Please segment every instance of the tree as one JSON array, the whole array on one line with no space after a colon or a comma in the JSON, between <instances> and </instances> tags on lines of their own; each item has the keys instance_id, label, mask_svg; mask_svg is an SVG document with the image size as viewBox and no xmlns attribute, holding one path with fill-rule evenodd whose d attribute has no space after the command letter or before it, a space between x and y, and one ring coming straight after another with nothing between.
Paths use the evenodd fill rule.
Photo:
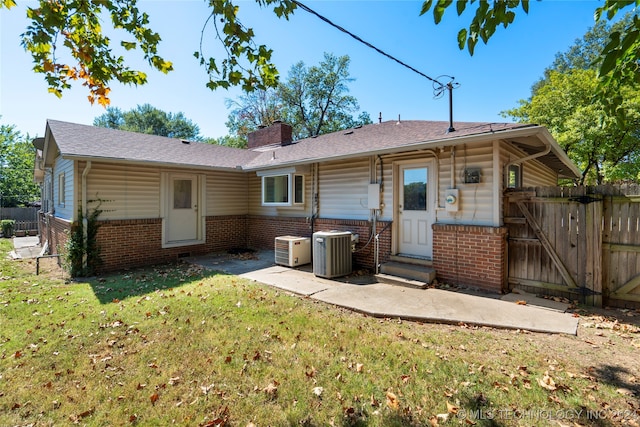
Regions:
<instances>
[{"instance_id":1,"label":"tree","mask_svg":"<svg viewBox=\"0 0 640 427\"><path fill-rule=\"evenodd\" d=\"M623 28L634 19L628 14L623 20L610 26L604 22L599 22L565 52L558 53L552 65L545 69L543 78L534 84L531 98L520 101L520 106L503 113L521 122L538 123L546 126L573 160L583 171L581 183L600 183L639 180L640 166L637 161L640 155L640 91L629 84L620 88L622 106L627 112L627 122L620 124L608 112L607 105L598 97L594 96L598 89L599 53L603 42L609 38L609 34Z\"/></svg>"},{"instance_id":2,"label":"tree","mask_svg":"<svg viewBox=\"0 0 640 427\"><path fill-rule=\"evenodd\" d=\"M620 93L622 87L640 83L640 20L634 15L625 25L609 34L606 44L600 45L598 52L598 71L599 83L597 90L598 97L608 113L615 114L619 124L624 125L627 111ZM499 26L506 28L513 23L520 7L525 14L529 11L529 0L486 1L481 0L476 3L475 12L468 28L462 28L457 35L458 45L461 50L466 47L472 56L477 43L480 39L486 44ZM440 23L446 10L455 3L456 11L459 17L466 9L468 4L473 4L476 0L466 1L438 0L425 0L420 13L425 14L431 10L436 24ZM603 5L595 9L594 17L596 24L614 19L619 11L631 5L640 6L640 0L605 0Z\"/></svg>"},{"instance_id":3,"label":"tree","mask_svg":"<svg viewBox=\"0 0 640 427\"><path fill-rule=\"evenodd\" d=\"M348 95L348 84L354 80L349 74L349 67L350 59L348 55L337 57L333 54L325 53L324 58L318 66L306 67L303 62L299 62L290 69L287 80L280 85L278 89L281 98L284 104L283 119L293 126L294 136L298 138L315 136L351 127L355 122L350 114L360 109L357 100L352 96Z\"/></svg>"},{"instance_id":4,"label":"tree","mask_svg":"<svg viewBox=\"0 0 640 427\"><path fill-rule=\"evenodd\" d=\"M33 179L35 155L35 148L31 143L28 135L24 137L17 131L13 125L0 125L0 207L16 207L23 206L40 199L40 189Z\"/></svg>"},{"instance_id":5,"label":"tree","mask_svg":"<svg viewBox=\"0 0 640 427\"><path fill-rule=\"evenodd\" d=\"M317 66L307 67L302 61L292 66L285 81L280 83L277 88L251 92L227 104L235 107L231 112L226 126L234 136L244 137L262 125L269 125L278 119L292 125L294 139L310 137L356 126L372 123L368 113L362 111L356 120L353 115L359 108L357 101L353 96L348 95L348 83L354 80L349 74L349 59L347 55L339 57L325 52L323 61Z\"/></svg>"},{"instance_id":6,"label":"tree","mask_svg":"<svg viewBox=\"0 0 640 427\"><path fill-rule=\"evenodd\" d=\"M189 140L201 142L202 138L199 134L199 127L184 116L182 112L175 114L171 113L167 113L148 104L138 106L130 111L124 112L117 108L108 107L105 113L95 118L93 124L97 126L136 132Z\"/></svg>"},{"instance_id":7,"label":"tree","mask_svg":"<svg viewBox=\"0 0 640 427\"><path fill-rule=\"evenodd\" d=\"M231 108L226 125L229 130L230 134L245 141L246 147L246 136L262 125L267 125L272 123L276 120L282 119L284 105L278 91L273 88L268 88L264 90L258 90L246 93L235 100L227 100L227 108ZM225 141L224 145L235 144L232 136L231 139Z\"/></svg>"},{"instance_id":8,"label":"tree","mask_svg":"<svg viewBox=\"0 0 640 427\"><path fill-rule=\"evenodd\" d=\"M22 36L22 44L33 56L35 72L44 74L50 91L58 96L77 79L89 89L89 101L109 105L110 82L115 81L128 84L144 84L148 81L144 72L130 68L123 57L111 44L111 39L103 34L103 16L110 16L110 25L126 34L119 42L123 50L140 52L151 67L165 73L173 69L172 63L157 54L161 36L151 29L148 15L139 9L135 0L105 0L97 1L69 0L62 2L39 0L38 7L28 8L28 16L31 22ZM256 33L242 24L238 17L239 8L237 0L209 0L211 14L205 23L214 25L217 37L225 47L226 59L206 58L201 45L194 55L210 76L207 85L211 89L241 86L246 92L277 86L278 71L271 60L272 50L265 45L256 45ZM529 0L460 1L444 0L425 0L422 6L421 15L432 10L436 25L441 21L446 10L455 3L458 16L475 3L475 13L469 26L460 30L457 37L460 49L467 47L472 55L478 40L488 43L499 25L506 27L513 23L520 7L524 13L528 13ZM640 81L638 70L640 57L640 21L636 19L619 32L613 33L600 54L603 59L600 69L601 97L610 107L615 109L615 91L621 85ZM603 5L595 9L595 21L613 20L619 11L631 5L640 6L640 0L605 0ZM288 19L298 6L296 0L255 0L261 7L269 7L278 17ZM16 5L15 0L0 0L0 8L10 8ZM71 57L69 63L59 62L59 58ZM624 118L624 112L618 109L619 117ZM609 90L614 90L613 99Z\"/></svg>"},{"instance_id":9,"label":"tree","mask_svg":"<svg viewBox=\"0 0 640 427\"><path fill-rule=\"evenodd\" d=\"M126 84L142 85L147 82L146 73L128 67L122 52L139 52L152 68L168 74L173 68L173 64L158 54L158 47L161 40L160 34L152 30L148 15L139 8L136 1L126 0L106 0L96 1L74 0L59 1L39 0L37 6L28 8L27 13L30 23L22 36L22 44L33 58L35 72L43 74L51 92L59 97L75 81L80 81L89 91L88 100L105 106L109 104L110 85L114 81ZM204 56L202 46L194 54L210 77L207 87L214 89L221 87L240 86L246 91L274 87L277 82L277 71L271 60L272 51L264 45L256 45L254 29L244 27L238 16L239 6L232 0L209 0L211 15L204 25L213 24L218 38L225 48L227 57L222 60ZM288 18L296 6L293 0L255 0L263 7L270 6L277 17ZM108 23L123 36L119 42L120 48L114 49L111 38L104 34ZM10 9L16 5L15 0L0 0L0 8Z\"/></svg>"},{"instance_id":10,"label":"tree","mask_svg":"<svg viewBox=\"0 0 640 427\"><path fill-rule=\"evenodd\" d=\"M529 100L520 101L520 106L505 113L521 122L540 124L546 126L561 146L582 171L581 184L599 184L631 180L636 181L640 178L640 101L640 91L629 87L625 87L625 107L630 113L625 127L620 127L613 117L609 116L604 105L593 97L598 85L597 72L593 70L572 69L565 72L551 70L544 81Z\"/></svg>"}]
</instances>

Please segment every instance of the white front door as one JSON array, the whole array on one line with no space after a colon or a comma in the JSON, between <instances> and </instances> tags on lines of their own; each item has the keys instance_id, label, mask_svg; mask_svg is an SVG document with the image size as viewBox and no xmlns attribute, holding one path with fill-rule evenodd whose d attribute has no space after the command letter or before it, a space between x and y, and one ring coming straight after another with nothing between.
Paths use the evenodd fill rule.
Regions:
<instances>
[{"instance_id":1,"label":"white front door","mask_svg":"<svg viewBox=\"0 0 640 427\"><path fill-rule=\"evenodd\" d=\"M398 168L398 184L397 191L398 209L397 252L401 255L417 256L427 258L432 258L432 224L434 220L433 195L434 189L430 179L431 162L400 164Z\"/></svg>"},{"instance_id":2,"label":"white front door","mask_svg":"<svg viewBox=\"0 0 640 427\"><path fill-rule=\"evenodd\" d=\"M194 240L198 239L198 180L196 175L171 175L169 181L168 214L167 242L176 242Z\"/></svg>"}]
</instances>

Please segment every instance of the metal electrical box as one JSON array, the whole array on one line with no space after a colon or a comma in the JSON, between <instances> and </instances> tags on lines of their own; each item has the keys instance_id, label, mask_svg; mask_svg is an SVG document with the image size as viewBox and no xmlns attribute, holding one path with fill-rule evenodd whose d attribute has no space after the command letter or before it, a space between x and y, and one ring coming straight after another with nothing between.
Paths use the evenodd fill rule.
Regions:
<instances>
[{"instance_id":1,"label":"metal electrical box","mask_svg":"<svg viewBox=\"0 0 640 427\"><path fill-rule=\"evenodd\" d=\"M447 212L458 212L460 203L459 193L459 189L449 189L445 191L445 207Z\"/></svg>"},{"instance_id":2,"label":"metal electrical box","mask_svg":"<svg viewBox=\"0 0 640 427\"><path fill-rule=\"evenodd\" d=\"M368 184L368 209L373 209L377 210L380 209L381 200L380 199L380 183Z\"/></svg>"}]
</instances>

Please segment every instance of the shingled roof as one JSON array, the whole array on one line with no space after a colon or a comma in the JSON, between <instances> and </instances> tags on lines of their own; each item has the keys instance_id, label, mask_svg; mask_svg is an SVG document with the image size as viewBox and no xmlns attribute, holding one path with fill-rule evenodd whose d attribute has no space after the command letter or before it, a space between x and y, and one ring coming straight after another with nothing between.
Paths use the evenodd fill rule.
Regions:
<instances>
[{"instance_id":1,"label":"shingled roof","mask_svg":"<svg viewBox=\"0 0 640 427\"><path fill-rule=\"evenodd\" d=\"M579 172L543 126L515 123L466 122L455 124L455 131L448 133L449 123L444 121L387 121L300 140L284 147L278 144L253 150L246 150L195 142L189 143L176 139L50 120L48 126L61 154L68 158L79 158L186 166L199 168L256 170L291 165L431 148L444 147L450 145L504 139L523 149L530 154L542 150L546 144L551 143L551 153L539 159L551 167L562 176L572 176Z\"/></svg>"},{"instance_id":2,"label":"shingled roof","mask_svg":"<svg viewBox=\"0 0 640 427\"><path fill-rule=\"evenodd\" d=\"M322 160L397 151L404 151L413 146L442 143L441 145L447 145L447 141L475 135L492 135L507 130L532 127L528 125L513 123L457 123L454 132L448 132L449 123L442 121L387 121L376 124L372 124L300 140L291 145L277 149L275 152L264 152L244 166L248 169L257 169L280 164Z\"/></svg>"},{"instance_id":3,"label":"shingled roof","mask_svg":"<svg viewBox=\"0 0 640 427\"><path fill-rule=\"evenodd\" d=\"M197 168L228 169L234 169L249 162L259 154L251 151L204 143L183 141L178 139L77 124L52 120L47 120L48 127L61 155L66 158L74 158L92 160L122 161L193 167Z\"/></svg>"}]
</instances>

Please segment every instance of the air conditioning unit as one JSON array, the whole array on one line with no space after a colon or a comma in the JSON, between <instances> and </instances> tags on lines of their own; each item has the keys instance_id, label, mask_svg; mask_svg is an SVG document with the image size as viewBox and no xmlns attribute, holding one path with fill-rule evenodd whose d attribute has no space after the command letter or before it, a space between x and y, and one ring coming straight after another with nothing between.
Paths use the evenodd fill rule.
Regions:
<instances>
[{"instance_id":1,"label":"air conditioning unit","mask_svg":"<svg viewBox=\"0 0 640 427\"><path fill-rule=\"evenodd\" d=\"M313 271L316 276L330 278L344 276L352 272L352 233L340 231L320 231L313 234Z\"/></svg>"},{"instance_id":2,"label":"air conditioning unit","mask_svg":"<svg viewBox=\"0 0 640 427\"><path fill-rule=\"evenodd\" d=\"M300 266L311 262L311 246L309 238L293 236L281 236L275 238L275 263L291 267Z\"/></svg>"}]
</instances>

